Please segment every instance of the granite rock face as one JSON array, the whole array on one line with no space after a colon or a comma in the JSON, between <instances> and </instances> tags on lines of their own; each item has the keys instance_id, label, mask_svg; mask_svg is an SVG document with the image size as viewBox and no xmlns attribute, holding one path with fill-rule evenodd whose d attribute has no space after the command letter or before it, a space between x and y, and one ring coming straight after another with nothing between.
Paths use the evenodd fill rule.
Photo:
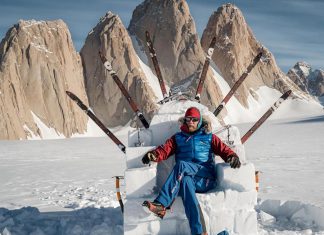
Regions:
<instances>
[{"instance_id":1,"label":"granite rock face","mask_svg":"<svg viewBox=\"0 0 324 235\"><path fill-rule=\"evenodd\" d=\"M320 69L317 69L313 70L311 66L305 62L298 62L288 71L287 75L299 88L306 92L307 92L312 95L320 97L320 96L324 96L324 71Z\"/></svg>"},{"instance_id":2,"label":"granite rock face","mask_svg":"<svg viewBox=\"0 0 324 235\"><path fill-rule=\"evenodd\" d=\"M147 0L135 8L128 29L131 35L135 37L141 49L146 54L148 63L153 71L155 72L146 44L145 37L145 30L150 33L156 52L163 78L166 84L172 87L179 87L185 90L189 89L194 96L205 58L205 50L201 47L193 18L190 14L189 8L185 0L165 0L157 1ZM201 101L202 103L212 109L220 102L222 93L215 79L215 75L209 70L207 75L202 94Z\"/></svg>"},{"instance_id":3,"label":"granite rock face","mask_svg":"<svg viewBox=\"0 0 324 235\"><path fill-rule=\"evenodd\" d=\"M149 85L146 77L141 69L137 55L133 47L131 39L126 30L119 17L110 12L108 12L93 29L88 35L85 44L80 52L82 59L85 77L85 83L90 105L99 118L108 126L124 125L132 119L138 121L134 116L132 109L111 76L106 70L101 61L98 53L101 51L112 64L113 69L117 74L123 84L137 104L139 109L143 111L147 119L150 119L157 107L155 103L156 98L152 89Z\"/></svg>"},{"instance_id":4,"label":"granite rock face","mask_svg":"<svg viewBox=\"0 0 324 235\"><path fill-rule=\"evenodd\" d=\"M25 139L34 136L43 137L40 128L37 124L37 118L48 127L53 128L57 134L61 134L68 137L75 133L82 133L86 130L87 118L69 99L65 93L66 89L72 91L87 103L87 98L84 87L82 66L80 57L74 48L69 31L66 25L62 20L50 21L21 21L9 30L0 45L0 111L1 115L0 126L0 139Z\"/></svg>"},{"instance_id":5,"label":"granite rock face","mask_svg":"<svg viewBox=\"0 0 324 235\"><path fill-rule=\"evenodd\" d=\"M255 37L252 31L247 24L242 13L237 7L232 4L225 4L218 8L218 10L211 15L202 36L201 43L204 49L208 48L211 39L216 35L216 44L212 59L225 79L231 87L242 74L257 54L262 51L264 56L264 60L258 63L238 90L236 96L243 106L247 106L247 97L260 87L264 85L278 90L282 93L288 89L292 89L295 95L302 97L308 96L297 86L279 69L273 56Z\"/></svg>"}]
</instances>

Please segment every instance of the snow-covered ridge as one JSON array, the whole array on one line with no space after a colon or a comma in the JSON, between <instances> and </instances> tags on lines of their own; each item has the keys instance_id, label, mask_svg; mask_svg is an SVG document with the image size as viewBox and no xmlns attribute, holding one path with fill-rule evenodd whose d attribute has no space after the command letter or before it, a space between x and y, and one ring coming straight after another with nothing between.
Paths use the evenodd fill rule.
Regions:
<instances>
[{"instance_id":1,"label":"snow-covered ridge","mask_svg":"<svg viewBox=\"0 0 324 235\"><path fill-rule=\"evenodd\" d=\"M31 20L25 20L27 21L23 20L21 20L19 21L20 25L22 23L24 24L23 29L26 29L33 26L42 24L46 24L46 21L40 20L42 21L38 21L33 19Z\"/></svg>"}]
</instances>

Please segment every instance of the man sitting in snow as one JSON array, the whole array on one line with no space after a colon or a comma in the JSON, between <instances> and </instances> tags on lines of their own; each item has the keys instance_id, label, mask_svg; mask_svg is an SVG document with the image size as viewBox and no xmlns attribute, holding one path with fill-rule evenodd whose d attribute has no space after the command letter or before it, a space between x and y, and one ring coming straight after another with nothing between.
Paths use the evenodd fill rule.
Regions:
<instances>
[{"instance_id":1,"label":"man sitting in snow","mask_svg":"<svg viewBox=\"0 0 324 235\"><path fill-rule=\"evenodd\" d=\"M152 202L144 201L143 205L156 215L163 218L166 213L166 208L170 206L174 200L178 195L182 197L186 215L189 221L192 234L202 234L203 232L200 220L199 207L195 193L204 193L215 187L215 167L214 154L218 155L233 168L239 168L241 164L238 156L215 135L211 133L211 123L206 117L202 117L199 110L194 107L186 109L185 117L180 119L181 124L181 131L177 133L167 140L164 145L159 146L155 150L147 152L142 159L143 164L147 164L151 161L159 162L165 160L170 156L174 154L176 163L168 178L162 188L157 198Z\"/></svg>"}]
</instances>

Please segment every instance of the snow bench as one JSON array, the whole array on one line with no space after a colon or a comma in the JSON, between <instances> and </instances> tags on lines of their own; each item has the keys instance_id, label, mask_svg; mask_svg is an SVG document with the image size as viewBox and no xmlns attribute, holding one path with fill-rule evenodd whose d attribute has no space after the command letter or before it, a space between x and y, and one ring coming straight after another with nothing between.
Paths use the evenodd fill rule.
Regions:
<instances>
[{"instance_id":1,"label":"snow bench","mask_svg":"<svg viewBox=\"0 0 324 235\"><path fill-rule=\"evenodd\" d=\"M177 198L171 208L167 213L163 220L145 211L142 207L143 200L154 200L158 192L173 166L174 157L170 157L169 159L158 164L153 163L149 166L145 166L141 163L141 159L144 154L156 146L149 147L129 147L127 150L127 168L125 172L126 196L126 200L124 204L124 235L139 234L191 234L189 226L180 197ZM200 205L203 212L208 234L211 235L217 234L225 229L231 234L252 235L257 233L257 215L254 207L257 201L257 193L255 189L255 171L253 163L245 163L238 169L231 169L228 164L222 163L218 163L216 167L218 186L217 188L204 194L197 194Z\"/></svg>"}]
</instances>

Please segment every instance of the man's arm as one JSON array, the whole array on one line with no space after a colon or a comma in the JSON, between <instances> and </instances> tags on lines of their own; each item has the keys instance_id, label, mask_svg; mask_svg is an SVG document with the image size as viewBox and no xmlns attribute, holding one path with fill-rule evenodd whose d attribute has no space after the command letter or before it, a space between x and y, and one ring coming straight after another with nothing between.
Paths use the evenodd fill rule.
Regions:
<instances>
[{"instance_id":1,"label":"man's arm","mask_svg":"<svg viewBox=\"0 0 324 235\"><path fill-rule=\"evenodd\" d=\"M240 168L241 164L239 158L236 153L232 151L229 147L220 140L217 136L213 134L212 137L212 147L214 154L219 155L225 162L230 164L231 168Z\"/></svg>"},{"instance_id":2,"label":"man's arm","mask_svg":"<svg viewBox=\"0 0 324 235\"><path fill-rule=\"evenodd\" d=\"M225 144L214 134L212 136L212 149L214 154L219 155L226 163L230 156L234 154L237 155Z\"/></svg>"},{"instance_id":3,"label":"man's arm","mask_svg":"<svg viewBox=\"0 0 324 235\"><path fill-rule=\"evenodd\" d=\"M167 139L165 143L164 144L159 146L154 150L153 151L156 157L157 157L156 162L159 162L165 160L170 156L174 154L176 149L176 143L175 136L174 134L171 138Z\"/></svg>"},{"instance_id":4,"label":"man's arm","mask_svg":"<svg viewBox=\"0 0 324 235\"><path fill-rule=\"evenodd\" d=\"M164 145L161 145L159 146L155 149L148 152L143 156L142 161L143 164L148 164L151 162L149 161L159 162L167 159L170 155L174 154L176 149L176 145L175 136L173 136L167 140L166 141Z\"/></svg>"}]
</instances>

